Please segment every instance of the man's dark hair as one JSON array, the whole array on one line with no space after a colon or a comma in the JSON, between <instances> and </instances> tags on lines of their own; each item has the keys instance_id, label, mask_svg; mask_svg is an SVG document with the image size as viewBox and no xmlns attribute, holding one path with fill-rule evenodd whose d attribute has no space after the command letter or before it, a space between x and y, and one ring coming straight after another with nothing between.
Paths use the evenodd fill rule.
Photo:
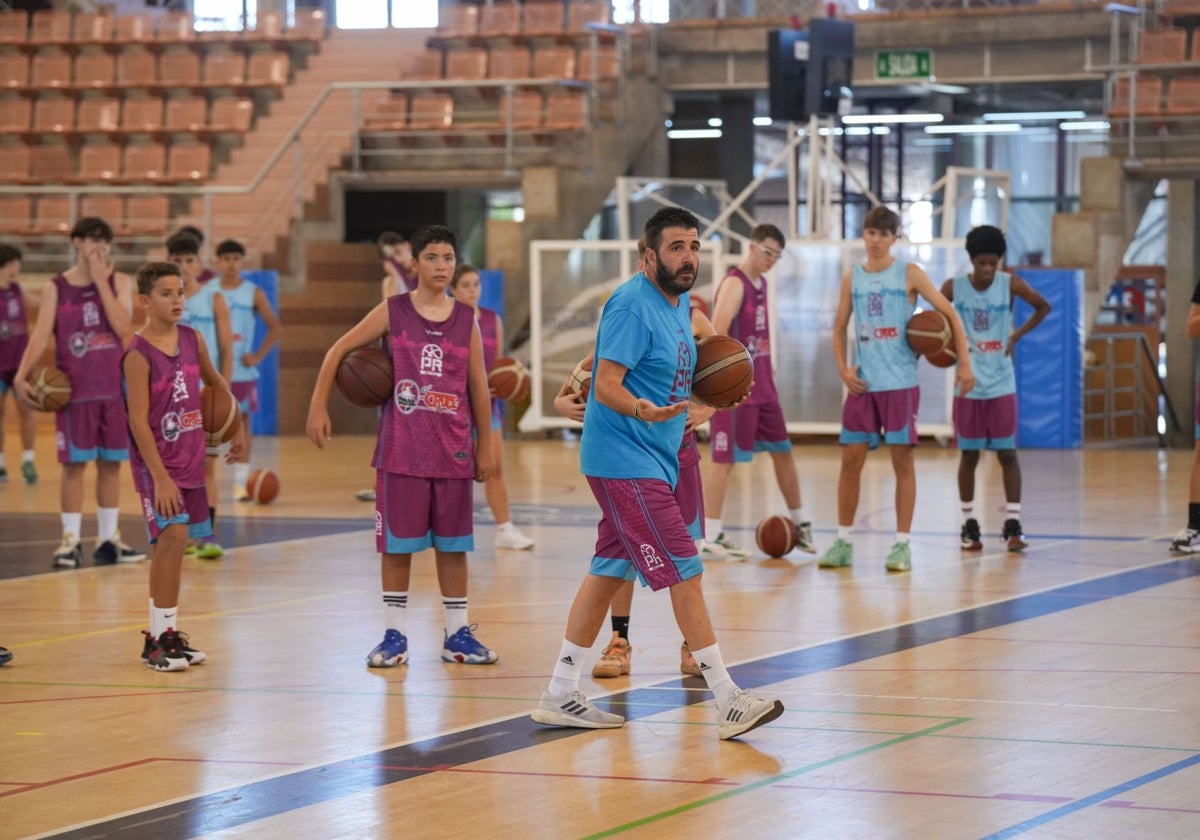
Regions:
<instances>
[{"instance_id":1,"label":"man's dark hair","mask_svg":"<svg viewBox=\"0 0 1200 840\"><path fill-rule=\"evenodd\" d=\"M752 232L750 237L752 241L760 243L767 239L771 239L776 241L782 246L786 246L786 241L782 232L777 226L770 224L762 224L755 227Z\"/></svg>"},{"instance_id":2,"label":"man's dark hair","mask_svg":"<svg viewBox=\"0 0 1200 840\"><path fill-rule=\"evenodd\" d=\"M23 259L22 252L14 246L6 244L0 244L0 267L3 267L14 261L18 261Z\"/></svg>"},{"instance_id":3,"label":"man's dark hair","mask_svg":"<svg viewBox=\"0 0 1200 840\"><path fill-rule=\"evenodd\" d=\"M195 238L199 244L203 244L205 238L202 232L198 227L190 225L186 225L181 227L176 231L176 235L181 234L188 234Z\"/></svg>"},{"instance_id":4,"label":"man's dark hair","mask_svg":"<svg viewBox=\"0 0 1200 840\"><path fill-rule=\"evenodd\" d=\"M414 233L411 242L412 251L414 258L418 257L425 247L431 244L449 244L457 256L457 238L453 231L443 225L428 225L420 228Z\"/></svg>"},{"instance_id":5,"label":"man's dark hair","mask_svg":"<svg viewBox=\"0 0 1200 840\"><path fill-rule=\"evenodd\" d=\"M864 218L863 229L868 229L888 232L894 234L899 234L900 216L890 208L880 205L871 209Z\"/></svg>"},{"instance_id":6,"label":"man's dark hair","mask_svg":"<svg viewBox=\"0 0 1200 840\"><path fill-rule=\"evenodd\" d=\"M172 263L155 261L143 264L136 272L136 281L139 294L144 295L150 295L159 279L169 276L181 276L179 268Z\"/></svg>"},{"instance_id":7,"label":"man's dark hair","mask_svg":"<svg viewBox=\"0 0 1200 840\"><path fill-rule=\"evenodd\" d=\"M182 229L167 239L166 245L168 256L176 256L199 255L200 245L200 240L186 230Z\"/></svg>"},{"instance_id":8,"label":"man's dark hair","mask_svg":"<svg viewBox=\"0 0 1200 840\"><path fill-rule=\"evenodd\" d=\"M1002 258L1006 252L1006 240L1004 234L999 228L989 225L981 225L970 230L966 237L965 246L971 260L983 254L990 254Z\"/></svg>"},{"instance_id":9,"label":"man's dark hair","mask_svg":"<svg viewBox=\"0 0 1200 840\"><path fill-rule=\"evenodd\" d=\"M227 239L218 244L216 251L216 256L220 257L226 254L237 254L244 257L246 254L246 249L239 241L231 239Z\"/></svg>"},{"instance_id":10,"label":"man's dark hair","mask_svg":"<svg viewBox=\"0 0 1200 840\"><path fill-rule=\"evenodd\" d=\"M672 227L699 230L700 226L698 218L688 210L680 207L664 207L654 213L647 221L644 228L644 234L647 247L657 252L661 244L661 237L664 230Z\"/></svg>"},{"instance_id":11,"label":"man's dark hair","mask_svg":"<svg viewBox=\"0 0 1200 840\"><path fill-rule=\"evenodd\" d=\"M111 243L114 237L111 226L100 217L83 217L76 221L70 233L71 240L78 238L82 239L97 238Z\"/></svg>"}]
</instances>

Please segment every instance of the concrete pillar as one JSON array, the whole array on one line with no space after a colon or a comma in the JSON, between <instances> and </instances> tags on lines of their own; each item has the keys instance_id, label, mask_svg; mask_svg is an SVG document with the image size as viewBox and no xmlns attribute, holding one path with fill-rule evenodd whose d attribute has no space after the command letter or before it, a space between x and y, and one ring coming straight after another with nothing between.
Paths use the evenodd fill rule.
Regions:
<instances>
[{"instance_id":1,"label":"concrete pillar","mask_svg":"<svg viewBox=\"0 0 1200 840\"><path fill-rule=\"evenodd\" d=\"M1200 192L1197 181L1189 179L1173 179L1168 182L1167 239L1167 313L1166 382L1167 392L1181 427L1179 431L1167 430L1167 446L1190 449L1194 444L1196 347L1186 334L1186 322L1192 294L1200 268Z\"/></svg>"}]
</instances>

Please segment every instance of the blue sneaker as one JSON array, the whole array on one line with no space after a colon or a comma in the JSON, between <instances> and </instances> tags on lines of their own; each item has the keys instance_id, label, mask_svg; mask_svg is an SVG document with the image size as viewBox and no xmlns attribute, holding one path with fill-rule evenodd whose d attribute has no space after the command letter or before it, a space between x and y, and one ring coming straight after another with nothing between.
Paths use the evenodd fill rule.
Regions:
<instances>
[{"instance_id":1,"label":"blue sneaker","mask_svg":"<svg viewBox=\"0 0 1200 840\"><path fill-rule=\"evenodd\" d=\"M408 648L406 636L394 629L387 629L383 641L373 649L367 658L368 667L392 667L408 663Z\"/></svg>"},{"instance_id":2,"label":"blue sneaker","mask_svg":"<svg viewBox=\"0 0 1200 840\"><path fill-rule=\"evenodd\" d=\"M490 664L498 661L498 653L486 647L475 638L473 631L479 625L474 624L460 628L455 634L445 636L442 654L443 661L455 663L470 664Z\"/></svg>"}]
</instances>

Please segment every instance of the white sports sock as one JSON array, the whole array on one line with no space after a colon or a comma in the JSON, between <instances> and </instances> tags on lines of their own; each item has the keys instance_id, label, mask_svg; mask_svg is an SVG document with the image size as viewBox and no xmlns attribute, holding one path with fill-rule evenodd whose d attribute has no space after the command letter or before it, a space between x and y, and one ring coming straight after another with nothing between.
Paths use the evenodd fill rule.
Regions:
<instances>
[{"instance_id":1,"label":"white sports sock","mask_svg":"<svg viewBox=\"0 0 1200 840\"><path fill-rule=\"evenodd\" d=\"M1006 503L1006 512L1009 518L1019 518L1020 511L1021 507L1021 503Z\"/></svg>"},{"instance_id":2,"label":"white sports sock","mask_svg":"<svg viewBox=\"0 0 1200 840\"><path fill-rule=\"evenodd\" d=\"M839 525L837 529L837 538L847 543L852 543L853 539L853 526L841 526Z\"/></svg>"},{"instance_id":3,"label":"white sports sock","mask_svg":"<svg viewBox=\"0 0 1200 840\"><path fill-rule=\"evenodd\" d=\"M81 536L82 513L61 513L60 517L64 534L70 534L77 539Z\"/></svg>"},{"instance_id":4,"label":"white sports sock","mask_svg":"<svg viewBox=\"0 0 1200 840\"><path fill-rule=\"evenodd\" d=\"M32 463L34 460L34 450L28 449L23 451L22 456L22 463Z\"/></svg>"},{"instance_id":5,"label":"white sports sock","mask_svg":"<svg viewBox=\"0 0 1200 840\"><path fill-rule=\"evenodd\" d=\"M895 540L898 543L904 544L908 544L910 539L910 534L905 532L897 532Z\"/></svg>"},{"instance_id":6,"label":"white sports sock","mask_svg":"<svg viewBox=\"0 0 1200 840\"><path fill-rule=\"evenodd\" d=\"M444 624L447 635L452 635L468 624L468 601L467 597L456 598L443 597Z\"/></svg>"},{"instance_id":7,"label":"white sports sock","mask_svg":"<svg viewBox=\"0 0 1200 840\"><path fill-rule=\"evenodd\" d=\"M117 532L119 511L119 508L105 508L101 507L97 509L98 532L98 540L101 542L112 540Z\"/></svg>"},{"instance_id":8,"label":"white sports sock","mask_svg":"<svg viewBox=\"0 0 1200 840\"><path fill-rule=\"evenodd\" d=\"M709 518L705 517L705 538L711 541L715 541L722 532L722 518Z\"/></svg>"},{"instance_id":9,"label":"white sports sock","mask_svg":"<svg viewBox=\"0 0 1200 840\"><path fill-rule=\"evenodd\" d=\"M564 639L547 691L552 696L561 697L578 690L584 657L588 652L588 648L577 646Z\"/></svg>"},{"instance_id":10,"label":"white sports sock","mask_svg":"<svg viewBox=\"0 0 1200 840\"><path fill-rule=\"evenodd\" d=\"M406 612L408 597L408 592L390 592L384 591L382 595L384 605L385 625L387 629L394 629L402 634L406 634Z\"/></svg>"},{"instance_id":11,"label":"white sports sock","mask_svg":"<svg viewBox=\"0 0 1200 840\"><path fill-rule=\"evenodd\" d=\"M802 525L807 521L804 516L802 506L794 509L789 509L789 513L794 523L798 525Z\"/></svg>"},{"instance_id":12,"label":"white sports sock","mask_svg":"<svg viewBox=\"0 0 1200 840\"><path fill-rule=\"evenodd\" d=\"M974 518L974 508L973 501L962 501L961 506L962 514L964 521L969 519Z\"/></svg>"},{"instance_id":13,"label":"white sports sock","mask_svg":"<svg viewBox=\"0 0 1200 840\"><path fill-rule=\"evenodd\" d=\"M233 464L233 481L235 491L244 489L248 480L250 473L250 464L241 462Z\"/></svg>"},{"instance_id":14,"label":"white sports sock","mask_svg":"<svg viewBox=\"0 0 1200 840\"><path fill-rule=\"evenodd\" d=\"M693 649L692 653L710 690L714 693L718 710L723 711L728 705L737 689L724 664L720 653L718 643L702 649Z\"/></svg>"},{"instance_id":15,"label":"white sports sock","mask_svg":"<svg viewBox=\"0 0 1200 840\"><path fill-rule=\"evenodd\" d=\"M178 606L169 608L156 607L151 600L150 616L151 622L151 632L156 640L168 629L178 629Z\"/></svg>"}]
</instances>

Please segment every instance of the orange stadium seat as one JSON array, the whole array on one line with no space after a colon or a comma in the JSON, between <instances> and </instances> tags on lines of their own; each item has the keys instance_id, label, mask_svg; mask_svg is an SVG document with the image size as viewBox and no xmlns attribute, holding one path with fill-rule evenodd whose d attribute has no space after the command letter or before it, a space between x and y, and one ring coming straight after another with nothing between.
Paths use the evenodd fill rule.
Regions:
<instances>
[{"instance_id":1,"label":"orange stadium seat","mask_svg":"<svg viewBox=\"0 0 1200 840\"><path fill-rule=\"evenodd\" d=\"M78 177L70 179L85 182L100 182L113 181L119 178L121 169L121 148L115 144L107 143L87 143L80 148L79 168Z\"/></svg>"},{"instance_id":2,"label":"orange stadium seat","mask_svg":"<svg viewBox=\"0 0 1200 840\"><path fill-rule=\"evenodd\" d=\"M278 12L259 12L256 17L255 28L244 32L244 39L251 41L277 41L283 39L283 18Z\"/></svg>"},{"instance_id":3,"label":"orange stadium seat","mask_svg":"<svg viewBox=\"0 0 1200 840\"><path fill-rule=\"evenodd\" d=\"M283 87L287 85L290 68L290 60L287 52L256 52L249 56L246 75L246 83L251 86L274 87Z\"/></svg>"},{"instance_id":4,"label":"orange stadium seat","mask_svg":"<svg viewBox=\"0 0 1200 840\"><path fill-rule=\"evenodd\" d=\"M409 81L426 80L436 80L442 78L442 53L438 50L426 50L407 54L400 76L401 80Z\"/></svg>"},{"instance_id":5,"label":"orange stadium seat","mask_svg":"<svg viewBox=\"0 0 1200 840\"><path fill-rule=\"evenodd\" d=\"M574 48L558 46L539 49L534 53L532 69L532 77L540 79L573 79L576 75L576 52Z\"/></svg>"},{"instance_id":6,"label":"orange stadium seat","mask_svg":"<svg viewBox=\"0 0 1200 840\"><path fill-rule=\"evenodd\" d=\"M161 129L163 120L163 100L156 97L146 98L126 98L124 102L121 121L121 129L126 132L153 132Z\"/></svg>"},{"instance_id":7,"label":"orange stadium seat","mask_svg":"<svg viewBox=\"0 0 1200 840\"><path fill-rule=\"evenodd\" d=\"M164 128L167 132L195 132L204 130L207 125L207 99L200 97L190 96L171 98L166 100Z\"/></svg>"},{"instance_id":8,"label":"orange stadium seat","mask_svg":"<svg viewBox=\"0 0 1200 840\"><path fill-rule=\"evenodd\" d=\"M1140 75L1137 80L1133 112L1134 116L1152 116L1161 113L1161 103L1163 87L1161 79L1155 76ZM1132 83L1130 77L1121 77L1115 82L1113 102L1109 115L1115 117L1130 117L1130 99Z\"/></svg>"},{"instance_id":9,"label":"orange stadium seat","mask_svg":"<svg viewBox=\"0 0 1200 840\"><path fill-rule=\"evenodd\" d=\"M210 86L239 86L245 83L245 56L240 53L222 50L210 52L205 56L203 71L204 84Z\"/></svg>"},{"instance_id":10,"label":"orange stadium seat","mask_svg":"<svg viewBox=\"0 0 1200 840\"><path fill-rule=\"evenodd\" d=\"M454 101L451 95L443 93L417 93L411 97L408 126L412 130L447 130L452 126L453 122Z\"/></svg>"},{"instance_id":11,"label":"orange stadium seat","mask_svg":"<svg viewBox=\"0 0 1200 840\"><path fill-rule=\"evenodd\" d=\"M607 0L572 0L568 7L566 28L568 32L578 32L587 28L589 23L609 23L611 18L612 3Z\"/></svg>"},{"instance_id":12,"label":"orange stadium seat","mask_svg":"<svg viewBox=\"0 0 1200 840\"><path fill-rule=\"evenodd\" d=\"M9 195L0 195L0 233L12 234L25 232L30 226L32 213L32 200L29 196Z\"/></svg>"},{"instance_id":13,"label":"orange stadium seat","mask_svg":"<svg viewBox=\"0 0 1200 840\"><path fill-rule=\"evenodd\" d=\"M160 43L187 43L195 40L194 18L186 12L169 12L158 18L155 38Z\"/></svg>"},{"instance_id":14,"label":"orange stadium seat","mask_svg":"<svg viewBox=\"0 0 1200 840\"><path fill-rule=\"evenodd\" d=\"M76 119L76 131L82 134L86 133L115 132L119 130L120 102L112 98L100 98L98 99L83 99L79 103Z\"/></svg>"},{"instance_id":15,"label":"orange stadium seat","mask_svg":"<svg viewBox=\"0 0 1200 840\"><path fill-rule=\"evenodd\" d=\"M37 133L61 133L70 131L74 129L74 117L75 105L74 100L60 97L49 97L43 96L38 98L35 104L32 130Z\"/></svg>"},{"instance_id":16,"label":"orange stadium seat","mask_svg":"<svg viewBox=\"0 0 1200 840\"><path fill-rule=\"evenodd\" d=\"M6 182L27 183L30 179L31 151L29 145L21 144L0 146L0 179Z\"/></svg>"},{"instance_id":17,"label":"orange stadium seat","mask_svg":"<svg viewBox=\"0 0 1200 840\"><path fill-rule=\"evenodd\" d=\"M28 14L25 10L0 12L0 44L22 44L27 42L28 38L29 20Z\"/></svg>"},{"instance_id":18,"label":"orange stadium seat","mask_svg":"<svg viewBox=\"0 0 1200 840\"><path fill-rule=\"evenodd\" d=\"M585 93L579 90L557 89L550 92L546 98L546 117L542 127L551 130L568 131L583 130L586 120L586 108Z\"/></svg>"},{"instance_id":19,"label":"orange stadium seat","mask_svg":"<svg viewBox=\"0 0 1200 840\"><path fill-rule=\"evenodd\" d=\"M71 42L71 32L72 16L70 12L49 10L35 11L31 18L31 26L29 38L29 42L33 44L65 44Z\"/></svg>"},{"instance_id":20,"label":"orange stadium seat","mask_svg":"<svg viewBox=\"0 0 1200 840\"><path fill-rule=\"evenodd\" d=\"M158 83L165 87L196 87L200 85L201 75L200 60L197 54L189 50L168 50L159 57Z\"/></svg>"},{"instance_id":21,"label":"orange stadium seat","mask_svg":"<svg viewBox=\"0 0 1200 840\"><path fill-rule=\"evenodd\" d=\"M1200 76L1180 76L1170 79L1166 100L1166 113L1173 115L1200 115Z\"/></svg>"},{"instance_id":22,"label":"orange stadium seat","mask_svg":"<svg viewBox=\"0 0 1200 840\"><path fill-rule=\"evenodd\" d=\"M30 85L35 88L52 89L67 87L71 86L71 57L66 53L55 50L39 52L33 56L31 64Z\"/></svg>"},{"instance_id":23,"label":"orange stadium seat","mask_svg":"<svg viewBox=\"0 0 1200 840\"><path fill-rule=\"evenodd\" d=\"M374 103L370 113L364 117L364 127L369 130L384 131L402 131L408 126L409 97L402 94L393 94L392 96L381 98Z\"/></svg>"},{"instance_id":24,"label":"orange stadium seat","mask_svg":"<svg viewBox=\"0 0 1200 840\"><path fill-rule=\"evenodd\" d=\"M538 128L543 124L543 98L540 92L532 90L517 90L512 93L511 98L507 93L500 98L499 113L499 125L504 126L508 125L509 105L511 100L512 121L511 125L514 130L528 130Z\"/></svg>"},{"instance_id":25,"label":"orange stadium seat","mask_svg":"<svg viewBox=\"0 0 1200 840\"><path fill-rule=\"evenodd\" d=\"M136 194L129 197L126 203L125 228L122 232L126 235L160 235L165 233L169 219L169 197L162 195Z\"/></svg>"},{"instance_id":26,"label":"orange stadium seat","mask_svg":"<svg viewBox=\"0 0 1200 840\"><path fill-rule=\"evenodd\" d=\"M30 130L33 106L31 100L25 97L20 98L0 100L0 133L22 133Z\"/></svg>"},{"instance_id":27,"label":"orange stadium seat","mask_svg":"<svg viewBox=\"0 0 1200 840\"><path fill-rule=\"evenodd\" d=\"M491 50L488 63L488 77L494 79L524 79L530 77L531 57L529 49L524 47L499 47Z\"/></svg>"},{"instance_id":28,"label":"orange stadium seat","mask_svg":"<svg viewBox=\"0 0 1200 840\"><path fill-rule=\"evenodd\" d=\"M122 176L127 181L152 181L160 179L164 174L166 162L166 152L164 147L157 143L131 144L125 148L123 159Z\"/></svg>"},{"instance_id":29,"label":"orange stadium seat","mask_svg":"<svg viewBox=\"0 0 1200 840\"><path fill-rule=\"evenodd\" d=\"M1200 25L1193 30L1190 42L1190 60L1194 62L1200 62Z\"/></svg>"},{"instance_id":30,"label":"orange stadium seat","mask_svg":"<svg viewBox=\"0 0 1200 840\"><path fill-rule=\"evenodd\" d=\"M1138 62L1155 64L1160 63L1175 63L1184 61L1187 44L1187 32L1181 28L1165 27L1165 28L1144 30L1140 33Z\"/></svg>"},{"instance_id":31,"label":"orange stadium seat","mask_svg":"<svg viewBox=\"0 0 1200 840\"><path fill-rule=\"evenodd\" d=\"M595 53L595 78L599 80L616 78L618 61L616 48L612 47L606 47L600 46ZM576 68L576 78L586 81L592 79L592 68L593 52L588 48L580 48Z\"/></svg>"},{"instance_id":32,"label":"orange stadium seat","mask_svg":"<svg viewBox=\"0 0 1200 840\"><path fill-rule=\"evenodd\" d=\"M38 197L29 232L35 235L69 234L72 222L72 216L71 197L63 195L42 195Z\"/></svg>"},{"instance_id":33,"label":"orange stadium seat","mask_svg":"<svg viewBox=\"0 0 1200 840\"><path fill-rule=\"evenodd\" d=\"M171 146L168 158L167 172L162 180L171 181L204 181L209 177L211 164L211 149L209 145L198 143L176 143Z\"/></svg>"},{"instance_id":34,"label":"orange stadium seat","mask_svg":"<svg viewBox=\"0 0 1200 840\"><path fill-rule=\"evenodd\" d=\"M114 21L111 15L103 13L82 13L76 15L72 37L73 44L105 44L112 40L114 32Z\"/></svg>"},{"instance_id":35,"label":"orange stadium seat","mask_svg":"<svg viewBox=\"0 0 1200 840\"><path fill-rule=\"evenodd\" d=\"M112 54L100 52L89 52L79 54L76 58L74 64L74 86L81 89L94 88L105 88L113 86L115 75L115 63Z\"/></svg>"},{"instance_id":36,"label":"orange stadium seat","mask_svg":"<svg viewBox=\"0 0 1200 840\"><path fill-rule=\"evenodd\" d=\"M524 5L523 33L529 37L559 35L563 32L564 18L564 8L562 3L555 0L531 0Z\"/></svg>"},{"instance_id":37,"label":"orange stadium seat","mask_svg":"<svg viewBox=\"0 0 1200 840\"><path fill-rule=\"evenodd\" d=\"M488 57L486 49L471 47L459 47L446 50L445 73L444 78L448 80L481 80L487 78L487 69Z\"/></svg>"},{"instance_id":38,"label":"orange stadium seat","mask_svg":"<svg viewBox=\"0 0 1200 840\"><path fill-rule=\"evenodd\" d=\"M478 36L488 38L520 35L521 26L521 7L518 3L506 2L486 4L480 10L478 29Z\"/></svg>"},{"instance_id":39,"label":"orange stadium seat","mask_svg":"<svg viewBox=\"0 0 1200 840\"><path fill-rule=\"evenodd\" d=\"M254 111L253 101L246 98L227 98L218 98L213 102L209 122L209 130L215 132L232 132L243 133L249 131L251 127Z\"/></svg>"},{"instance_id":40,"label":"orange stadium seat","mask_svg":"<svg viewBox=\"0 0 1200 840\"><path fill-rule=\"evenodd\" d=\"M118 55L116 65L116 77L117 85L123 87L154 87L158 85L158 74L155 56L149 52L141 49L123 51Z\"/></svg>"},{"instance_id":41,"label":"orange stadium seat","mask_svg":"<svg viewBox=\"0 0 1200 840\"><path fill-rule=\"evenodd\" d=\"M479 27L479 10L477 6L468 4L454 4L452 5L442 5L439 10L439 21L436 34L440 38L455 38L472 37L477 34Z\"/></svg>"},{"instance_id":42,"label":"orange stadium seat","mask_svg":"<svg viewBox=\"0 0 1200 840\"><path fill-rule=\"evenodd\" d=\"M285 39L295 41L309 40L314 41L319 41L325 38L327 21L325 12L320 9L297 9L295 12L294 25L284 33Z\"/></svg>"},{"instance_id":43,"label":"orange stadium seat","mask_svg":"<svg viewBox=\"0 0 1200 840\"><path fill-rule=\"evenodd\" d=\"M144 44L153 40L154 34L154 18L147 15L122 15L115 18L114 35L114 40L120 43L137 44Z\"/></svg>"},{"instance_id":44,"label":"orange stadium seat","mask_svg":"<svg viewBox=\"0 0 1200 840\"><path fill-rule=\"evenodd\" d=\"M124 228L125 202L122 196L108 193L88 193L80 196L79 201L79 217L98 217L103 219L111 225L116 233Z\"/></svg>"},{"instance_id":45,"label":"orange stadium seat","mask_svg":"<svg viewBox=\"0 0 1200 840\"><path fill-rule=\"evenodd\" d=\"M76 173L74 168L69 149L63 145L31 146L30 153L30 177L35 181L42 183L61 183Z\"/></svg>"},{"instance_id":46,"label":"orange stadium seat","mask_svg":"<svg viewBox=\"0 0 1200 840\"><path fill-rule=\"evenodd\" d=\"M12 89L26 87L29 81L29 60L24 54L17 52L0 53L0 86Z\"/></svg>"}]
</instances>

